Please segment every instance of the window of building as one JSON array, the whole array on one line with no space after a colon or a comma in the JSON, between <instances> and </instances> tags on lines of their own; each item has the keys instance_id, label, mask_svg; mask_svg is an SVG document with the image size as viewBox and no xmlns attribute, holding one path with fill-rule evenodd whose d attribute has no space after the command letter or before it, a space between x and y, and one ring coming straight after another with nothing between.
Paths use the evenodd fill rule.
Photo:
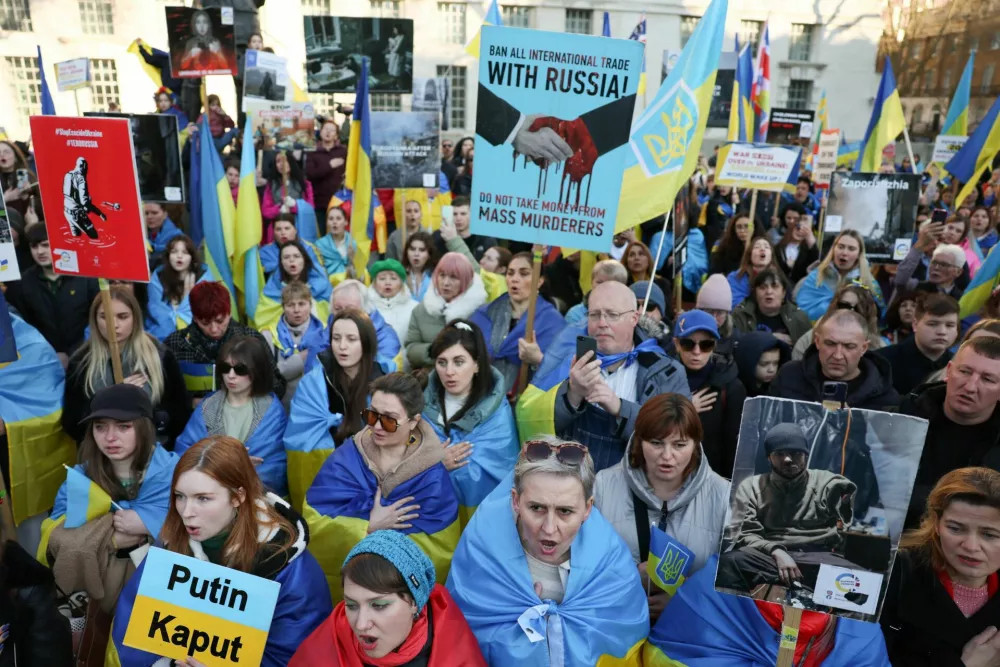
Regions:
<instances>
[{"instance_id":1,"label":"window of building","mask_svg":"<svg viewBox=\"0 0 1000 667\"><path fill-rule=\"evenodd\" d=\"M940 50L939 45L940 47L940 38L932 39L931 46L931 57L938 57Z\"/></svg>"},{"instance_id":2,"label":"window of building","mask_svg":"<svg viewBox=\"0 0 1000 667\"><path fill-rule=\"evenodd\" d=\"M994 75L995 67L993 63L986 65L983 72L981 84L981 94L987 94L992 86L992 80Z\"/></svg>"},{"instance_id":3,"label":"window of building","mask_svg":"<svg viewBox=\"0 0 1000 667\"><path fill-rule=\"evenodd\" d=\"M968 39L969 49L970 52L974 51L978 51L979 47L979 36L973 36Z\"/></svg>"},{"instance_id":4,"label":"window of building","mask_svg":"<svg viewBox=\"0 0 1000 667\"><path fill-rule=\"evenodd\" d=\"M442 38L445 43L456 44L466 44L466 3L438 3L438 11L442 32Z\"/></svg>"},{"instance_id":5,"label":"window of building","mask_svg":"<svg viewBox=\"0 0 1000 667\"><path fill-rule=\"evenodd\" d=\"M313 104L315 113L326 118L332 118L335 110L334 94L325 93L308 93L309 101ZM338 102L344 103L343 99Z\"/></svg>"},{"instance_id":6,"label":"window of building","mask_svg":"<svg viewBox=\"0 0 1000 667\"><path fill-rule=\"evenodd\" d=\"M501 6L501 13L504 26L522 28L531 28L532 11L530 7L516 6Z\"/></svg>"},{"instance_id":7,"label":"window of building","mask_svg":"<svg viewBox=\"0 0 1000 667\"><path fill-rule=\"evenodd\" d=\"M921 43L918 41L914 41L910 47L910 58L919 58L921 51Z\"/></svg>"},{"instance_id":8,"label":"window of building","mask_svg":"<svg viewBox=\"0 0 1000 667\"><path fill-rule=\"evenodd\" d=\"M941 86L946 92L950 91L951 87L952 79L952 74L951 70L945 70L942 76Z\"/></svg>"},{"instance_id":9,"label":"window of building","mask_svg":"<svg viewBox=\"0 0 1000 667\"><path fill-rule=\"evenodd\" d=\"M811 108L811 102L813 81L809 80L798 80L792 79L789 84L788 93L787 107L791 109L806 109Z\"/></svg>"},{"instance_id":10,"label":"window of building","mask_svg":"<svg viewBox=\"0 0 1000 667\"><path fill-rule=\"evenodd\" d=\"M741 20L741 45L749 42L752 54L756 54L759 47L763 26L762 21Z\"/></svg>"},{"instance_id":11,"label":"window of building","mask_svg":"<svg viewBox=\"0 0 1000 667\"><path fill-rule=\"evenodd\" d=\"M91 75L91 99L93 110L103 110L108 108L111 102L119 102L120 96L117 75L116 64L113 59L90 59Z\"/></svg>"},{"instance_id":12,"label":"window of building","mask_svg":"<svg viewBox=\"0 0 1000 667\"><path fill-rule=\"evenodd\" d=\"M113 12L113 6L111 0L79 0L79 8L82 28L84 33L95 35L114 35Z\"/></svg>"},{"instance_id":13,"label":"window of building","mask_svg":"<svg viewBox=\"0 0 1000 667\"><path fill-rule=\"evenodd\" d=\"M401 18L401 9L399 0L370 0L371 12L373 16L388 18Z\"/></svg>"},{"instance_id":14,"label":"window of building","mask_svg":"<svg viewBox=\"0 0 1000 667\"><path fill-rule=\"evenodd\" d=\"M1000 32L994 32L991 38L991 44L990 46L991 50L996 50L1000 49Z\"/></svg>"},{"instance_id":15,"label":"window of building","mask_svg":"<svg viewBox=\"0 0 1000 667\"><path fill-rule=\"evenodd\" d=\"M371 110L381 112L398 111L402 111L402 93L372 93L370 97L371 106Z\"/></svg>"},{"instance_id":16,"label":"window of building","mask_svg":"<svg viewBox=\"0 0 1000 667\"><path fill-rule=\"evenodd\" d=\"M922 122L923 111L923 107L920 105L916 105L913 110L911 121L911 128Z\"/></svg>"},{"instance_id":17,"label":"window of building","mask_svg":"<svg viewBox=\"0 0 1000 667\"><path fill-rule=\"evenodd\" d=\"M789 52L789 60L796 61L809 61L811 57L814 26L810 24L792 24L791 29Z\"/></svg>"},{"instance_id":18,"label":"window of building","mask_svg":"<svg viewBox=\"0 0 1000 667\"><path fill-rule=\"evenodd\" d=\"M688 41L691 37L700 18L696 16L681 16L680 21L680 40L682 48L686 45Z\"/></svg>"},{"instance_id":19,"label":"window of building","mask_svg":"<svg viewBox=\"0 0 1000 667\"><path fill-rule=\"evenodd\" d=\"M593 34L593 10L567 9L565 17L565 32L579 34Z\"/></svg>"},{"instance_id":20,"label":"window of building","mask_svg":"<svg viewBox=\"0 0 1000 667\"><path fill-rule=\"evenodd\" d=\"M308 16L324 16L331 15L331 0L300 0L303 15Z\"/></svg>"},{"instance_id":21,"label":"window of building","mask_svg":"<svg viewBox=\"0 0 1000 667\"><path fill-rule=\"evenodd\" d=\"M936 73L934 69L928 69L925 74L925 80L924 87L927 92L932 92L935 86L935 75Z\"/></svg>"},{"instance_id":22,"label":"window of building","mask_svg":"<svg viewBox=\"0 0 1000 667\"><path fill-rule=\"evenodd\" d=\"M438 65L437 70L437 76L448 78L451 91L451 105L450 128L455 129L461 129L466 127L467 72L467 66L448 66Z\"/></svg>"},{"instance_id":23,"label":"window of building","mask_svg":"<svg viewBox=\"0 0 1000 667\"><path fill-rule=\"evenodd\" d=\"M958 48L960 44L960 35L952 35L950 43L950 52L953 53L957 52Z\"/></svg>"},{"instance_id":24,"label":"window of building","mask_svg":"<svg viewBox=\"0 0 1000 667\"><path fill-rule=\"evenodd\" d=\"M29 32L33 29L30 15L29 0L0 0L0 30Z\"/></svg>"},{"instance_id":25,"label":"window of building","mask_svg":"<svg viewBox=\"0 0 1000 667\"><path fill-rule=\"evenodd\" d=\"M41 85L36 57L6 57L5 62L10 78L13 82L15 95L14 104L19 114L26 118L32 115L41 115Z\"/></svg>"}]
</instances>

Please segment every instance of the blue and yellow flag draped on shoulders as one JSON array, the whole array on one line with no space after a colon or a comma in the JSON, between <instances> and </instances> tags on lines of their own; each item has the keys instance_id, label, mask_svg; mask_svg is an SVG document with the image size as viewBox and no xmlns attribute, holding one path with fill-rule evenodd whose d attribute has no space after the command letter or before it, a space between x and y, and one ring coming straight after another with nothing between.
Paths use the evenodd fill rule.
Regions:
<instances>
[{"instance_id":1,"label":"blue and yellow flag draped on shoulders","mask_svg":"<svg viewBox=\"0 0 1000 667\"><path fill-rule=\"evenodd\" d=\"M181 302L175 305L164 298L164 290L161 278L163 266L159 266L152 274L148 287L146 331L162 341L173 332L188 327L193 320L189 296L185 295ZM219 282L207 265L202 265L202 274L197 282Z\"/></svg>"},{"instance_id":2,"label":"blue and yellow flag draped on shoulders","mask_svg":"<svg viewBox=\"0 0 1000 667\"><path fill-rule=\"evenodd\" d=\"M494 667L560 664L568 666L631 667L640 665L643 643L649 632L648 606L639 575L625 544L595 507L577 533L570 550L570 571L562 603L541 599L535 593L525 554L516 527L510 500L514 473L510 473L482 503L463 534L456 551L447 585L476 637L487 663ZM530 640L521 623L529 627L538 641Z\"/></svg>"},{"instance_id":3,"label":"blue and yellow flag draped on shoulders","mask_svg":"<svg viewBox=\"0 0 1000 667\"><path fill-rule=\"evenodd\" d=\"M16 315L11 315L11 324L18 357L16 361L0 364L0 418L5 423L9 452L10 476L10 494L15 524L49 509L66 475L62 465L72 465L76 459L76 444L63 431L61 423L65 373L55 351L38 331Z\"/></svg>"},{"instance_id":4,"label":"blue and yellow flag draped on shoulders","mask_svg":"<svg viewBox=\"0 0 1000 667\"><path fill-rule=\"evenodd\" d=\"M287 473L291 504L298 512L302 512L305 495L326 459L335 450L335 443L328 429L340 426L344 415L330 413L328 391L325 370L319 362L310 368L299 382L289 410L289 417L284 436L284 445L287 457Z\"/></svg>"},{"instance_id":5,"label":"blue and yellow flag draped on shoulders","mask_svg":"<svg viewBox=\"0 0 1000 667\"><path fill-rule=\"evenodd\" d=\"M370 515L379 483L353 439L347 440L328 457L320 469L306 495L303 514L308 523L310 534L309 548L322 566L335 603L342 600L341 569L348 552L367 535ZM445 581L460 534L458 504L447 470L439 462L382 494L382 506L388 506L404 497L414 497L413 504L420 506L417 518L411 521L412 527L399 531L413 539L434 563L439 583ZM357 437L364 438L367 427Z\"/></svg>"},{"instance_id":6,"label":"blue and yellow flag draped on shoulders","mask_svg":"<svg viewBox=\"0 0 1000 667\"><path fill-rule=\"evenodd\" d=\"M715 86L716 75L723 42L728 0L713 0L682 51L676 66L661 86L656 96L634 125L630 140L631 150L627 154L615 230L621 232L663 214L670 209L678 191L687 181L693 172L699 156Z\"/></svg>"},{"instance_id":7,"label":"blue and yellow flag draped on shoulders","mask_svg":"<svg viewBox=\"0 0 1000 667\"><path fill-rule=\"evenodd\" d=\"M714 557L678 589L653 628L643 652L642 667L758 667L777 664L779 633L768 624L752 599L715 592L714 585L719 556ZM880 625L843 618L838 618L833 650L822 663L822 667L890 667Z\"/></svg>"},{"instance_id":8,"label":"blue and yellow flag draped on shoulders","mask_svg":"<svg viewBox=\"0 0 1000 667\"><path fill-rule=\"evenodd\" d=\"M855 168L856 172L874 173L878 172L882 163L884 147L895 141L906 125L898 88L889 58L885 57L883 71L867 130L861 144L860 152Z\"/></svg>"}]
</instances>

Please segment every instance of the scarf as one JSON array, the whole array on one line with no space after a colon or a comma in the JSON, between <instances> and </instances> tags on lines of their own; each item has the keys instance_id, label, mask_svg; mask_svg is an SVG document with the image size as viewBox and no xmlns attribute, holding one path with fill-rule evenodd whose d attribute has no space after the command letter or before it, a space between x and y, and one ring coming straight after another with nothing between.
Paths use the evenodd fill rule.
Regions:
<instances>
[{"instance_id":1,"label":"scarf","mask_svg":"<svg viewBox=\"0 0 1000 667\"><path fill-rule=\"evenodd\" d=\"M624 359L625 363L623 367L627 368L635 362L639 354L643 352L649 352L658 349L659 346L656 340L652 338L648 338L629 351L615 354L607 355L598 352L597 357L601 362L601 368L604 369L620 362Z\"/></svg>"},{"instance_id":2,"label":"scarf","mask_svg":"<svg viewBox=\"0 0 1000 667\"><path fill-rule=\"evenodd\" d=\"M357 637L347 622L346 614L336 614L336 632L343 638L345 629L350 635L350 642L361 661L364 665L374 667L400 667L407 664L416 658L423 650L427 643L429 627L427 608L425 608L414 623L410 633L405 641L395 650L381 658L372 658L365 653Z\"/></svg>"}]
</instances>

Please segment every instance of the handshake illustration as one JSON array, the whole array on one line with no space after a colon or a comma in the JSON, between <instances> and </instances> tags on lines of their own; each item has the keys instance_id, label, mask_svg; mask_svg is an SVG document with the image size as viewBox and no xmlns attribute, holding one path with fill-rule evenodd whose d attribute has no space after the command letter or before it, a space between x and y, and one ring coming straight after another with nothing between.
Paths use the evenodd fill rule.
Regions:
<instances>
[{"instance_id":1,"label":"handshake illustration","mask_svg":"<svg viewBox=\"0 0 1000 667\"><path fill-rule=\"evenodd\" d=\"M535 114L526 116L522 125L512 142L515 151L519 154L524 155L540 166L545 167L553 163L566 162L566 173L576 180L592 172L593 166L599 156L597 148L583 119L564 120L549 116Z\"/></svg>"}]
</instances>

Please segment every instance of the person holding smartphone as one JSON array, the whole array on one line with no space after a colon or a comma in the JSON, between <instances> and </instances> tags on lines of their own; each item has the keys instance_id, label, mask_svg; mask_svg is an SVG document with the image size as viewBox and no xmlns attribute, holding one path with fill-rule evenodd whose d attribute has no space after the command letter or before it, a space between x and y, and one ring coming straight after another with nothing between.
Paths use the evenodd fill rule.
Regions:
<instances>
[{"instance_id":1,"label":"person holding smartphone","mask_svg":"<svg viewBox=\"0 0 1000 667\"><path fill-rule=\"evenodd\" d=\"M30 197L37 194L37 177L28 167L27 161L21 150L11 141L0 141L0 185L7 208L15 210L23 216L31 203Z\"/></svg>"}]
</instances>

